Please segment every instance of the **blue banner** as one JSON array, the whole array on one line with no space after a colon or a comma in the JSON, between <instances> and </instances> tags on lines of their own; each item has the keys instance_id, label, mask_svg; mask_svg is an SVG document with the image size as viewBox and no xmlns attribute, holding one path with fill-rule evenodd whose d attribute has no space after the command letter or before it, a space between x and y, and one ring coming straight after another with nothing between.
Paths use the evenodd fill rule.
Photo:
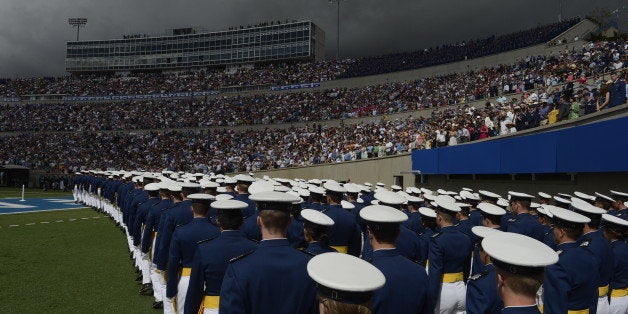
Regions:
<instances>
[{"instance_id":1,"label":"blue banner","mask_svg":"<svg viewBox=\"0 0 628 314\"><path fill-rule=\"evenodd\" d=\"M305 83L301 84L294 84L288 85L274 86L270 87L271 92L272 91L293 90L298 89L313 88L320 87L320 83Z\"/></svg>"},{"instance_id":2,"label":"blue banner","mask_svg":"<svg viewBox=\"0 0 628 314\"><path fill-rule=\"evenodd\" d=\"M628 149L625 144L628 139L628 116L581 126L576 126L561 130L540 133L517 137L425 150L420 150L412 152L412 170L427 174L502 174L596 172L613 172L628 171Z\"/></svg>"}]
</instances>

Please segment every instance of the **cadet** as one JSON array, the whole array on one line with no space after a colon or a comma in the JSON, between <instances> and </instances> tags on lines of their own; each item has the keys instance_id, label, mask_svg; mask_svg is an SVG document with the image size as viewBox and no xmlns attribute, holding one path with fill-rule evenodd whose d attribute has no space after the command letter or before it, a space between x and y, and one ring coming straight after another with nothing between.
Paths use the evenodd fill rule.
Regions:
<instances>
[{"instance_id":1,"label":"cadet","mask_svg":"<svg viewBox=\"0 0 628 314\"><path fill-rule=\"evenodd\" d=\"M323 211L324 207L325 189L317 186L315 187L309 187L308 189L310 192L310 208L316 210Z\"/></svg>"},{"instance_id":2,"label":"cadet","mask_svg":"<svg viewBox=\"0 0 628 314\"><path fill-rule=\"evenodd\" d=\"M218 313L220 298L220 292L224 275L230 260L253 251L258 247L256 243L246 238L240 230L243 220L243 210L249 207L245 202L234 200L222 200L213 202L210 206L217 211L217 223L221 231L218 237L200 241L192 263L192 272L185 304L185 313Z\"/></svg>"},{"instance_id":3,"label":"cadet","mask_svg":"<svg viewBox=\"0 0 628 314\"><path fill-rule=\"evenodd\" d=\"M168 275L167 284L166 297L171 299L176 297L175 302L177 313L183 313L191 272L192 263L198 242L217 237L220 234L218 228L210 223L207 218L210 207L210 203L215 199L212 195L200 193L198 194L191 194L186 197L192 202L193 220L183 226L178 226L172 236L171 245L170 243L167 277Z\"/></svg>"},{"instance_id":4,"label":"cadet","mask_svg":"<svg viewBox=\"0 0 628 314\"><path fill-rule=\"evenodd\" d=\"M254 178L248 175L239 174L234 177L236 181L237 187L237 194L234 195L234 200L238 200L247 203L248 207L243 212L244 218L251 216L255 213L255 203L249 200L249 193L248 188L255 180Z\"/></svg>"},{"instance_id":5,"label":"cadet","mask_svg":"<svg viewBox=\"0 0 628 314\"><path fill-rule=\"evenodd\" d=\"M260 228L257 221L259 211L257 211L252 215L245 219L241 228L242 231L248 239L257 242L261 240L262 236ZM250 185L248 190L252 194L263 192L273 191L274 187L273 183L266 181L256 181Z\"/></svg>"},{"instance_id":6,"label":"cadet","mask_svg":"<svg viewBox=\"0 0 628 314\"><path fill-rule=\"evenodd\" d=\"M478 210L481 214L481 222L483 227L499 230L500 228L501 217L506 214L506 211L502 208L496 205L489 203L479 203L478 206ZM471 259L471 264L469 274L472 276L484 272L484 261L480 257L480 239L476 237L476 241L472 243L474 247L473 253Z\"/></svg>"},{"instance_id":7,"label":"cadet","mask_svg":"<svg viewBox=\"0 0 628 314\"><path fill-rule=\"evenodd\" d=\"M552 196L551 195L544 192L538 192L539 199L539 203L542 205L550 204L551 200L552 200Z\"/></svg>"},{"instance_id":8,"label":"cadet","mask_svg":"<svg viewBox=\"0 0 628 314\"><path fill-rule=\"evenodd\" d=\"M579 243L584 244L585 246L596 259L599 267L598 272L598 280L597 285L599 298L597 302L597 309L598 313L609 313L610 309L608 299L609 289L609 285L612 274L613 261L612 251L610 245L603 236L602 232L598 231L602 216L605 212L604 210L594 206L578 198L571 198L572 210L589 218L590 222L584 224L583 232L582 236L578 239Z\"/></svg>"},{"instance_id":9,"label":"cadet","mask_svg":"<svg viewBox=\"0 0 628 314\"><path fill-rule=\"evenodd\" d=\"M437 313L464 313L465 309L466 288L464 281L464 273L467 269L469 264L469 258L472 247L469 238L459 231L453 225L455 214L462 209L458 206L447 197L442 195L437 197L435 201L436 207L436 223L440 228L440 232L433 235L429 244L428 265L428 269L430 293Z\"/></svg>"},{"instance_id":10,"label":"cadet","mask_svg":"<svg viewBox=\"0 0 628 314\"><path fill-rule=\"evenodd\" d=\"M517 233L529 236L540 241L543 241L543 232L538 219L530 214L530 206L533 196L523 193L513 192L509 192L510 200L510 208L514 215L514 220L509 223L504 231Z\"/></svg>"},{"instance_id":11,"label":"cadet","mask_svg":"<svg viewBox=\"0 0 628 314\"><path fill-rule=\"evenodd\" d=\"M162 277L153 262L154 260L154 253L157 249L156 242L156 237L158 233L158 224L162 210L172 207L171 193L169 189L170 185L163 182L159 184L161 198L160 202L150 208L146 218L146 225L143 231L141 247L142 253L146 255L150 262L150 276L152 284L153 293L155 300L152 307L157 309L163 307L163 296L165 293L162 286ZM150 294L149 287L143 287L139 294Z\"/></svg>"},{"instance_id":12,"label":"cadet","mask_svg":"<svg viewBox=\"0 0 628 314\"><path fill-rule=\"evenodd\" d=\"M610 288L610 313L615 314L623 314L628 312L628 262L628 245L626 242L626 236L628 233L628 221L622 218L607 214L602 214L604 236L610 241L613 257L613 273L611 277Z\"/></svg>"},{"instance_id":13,"label":"cadet","mask_svg":"<svg viewBox=\"0 0 628 314\"><path fill-rule=\"evenodd\" d=\"M413 196L406 196L408 210L407 214L408 216L408 220L404 222L404 226L415 233L418 236L424 232L424 228L421 223L421 216L418 210L421 206L424 200L421 198Z\"/></svg>"},{"instance_id":14,"label":"cadet","mask_svg":"<svg viewBox=\"0 0 628 314\"><path fill-rule=\"evenodd\" d=\"M473 224L469 217L471 205L466 203L455 203L461 208L460 212L456 213L455 217L458 222L454 225L457 229L471 239L471 243L476 243L476 236L471 230L474 225Z\"/></svg>"},{"instance_id":15,"label":"cadet","mask_svg":"<svg viewBox=\"0 0 628 314\"><path fill-rule=\"evenodd\" d=\"M329 235L329 245L340 253L347 253L355 256L359 256L361 248L361 238L360 229L353 215L341 207L341 203L343 195L346 190L337 183L328 182L323 185L326 190L326 200L328 204L325 206L323 212L334 221L334 225L330 228Z\"/></svg>"},{"instance_id":16,"label":"cadet","mask_svg":"<svg viewBox=\"0 0 628 314\"><path fill-rule=\"evenodd\" d=\"M386 282L384 274L372 265L355 257L346 254L334 253L324 253L313 258L308 262L307 269L309 275L316 283L318 306L320 314L343 313L371 313L371 301L374 291L378 291Z\"/></svg>"},{"instance_id":17,"label":"cadet","mask_svg":"<svg viewBox=\"0 0 628 314\"><path fill-rule=\"evenodd\" d=\"M628 218L628 209L625 205L626 202L628 202L628 193L621 192L610 190L611 194L614 198L615 201L611 205L612 209L609 210L608 213L609 214L624 218L624 219Z\"/></svg>"},{"instance_id":18,"label":"cadet","mask_svg":"<svg viewBox=\"0 0 628 314\"><path fill-rule=\"evenodd\" d=\"M396 239L395 246L399 253L416 263L423 264L426 262L421 260L422 248L422 243L420 238L413 232L404 226L402 224L399 229L399 234ZM379 201L379 205L390 207L398 210L404 214L401 210L401 206L405 201L404 197L396 193L388 191L382 191L375 194L375 198ZM365 234L362 256L363 259L367 260L371 260L373 250L370 243L368 233Z\"/></svg>"},{"instance_id":19,"label":"cadet","mask_svg":"<svg viewBox=\"0 0 628 314\"><path fill-rule=\"evenodd\" d=\"M421 216L421 223L423 227L423 233L419 234L421 245L421 253L420 264L423 266L427 266L427 262L429 251L429 245L431 238L436 232L435 230L439 227L436 226L436 214L433 209L426 207L420 207L418 211Z\"/></svg>"},{"instance_id":20,"label":"cadet","mask_svg":"<svg viewBox=\"0 0 628 314\"><path fill-rule=\"evenodd\" d=\"M481 271L471 276L467 282L466 301L466 311L469 313L485 314L500 313L503 307L503 303L499 297L496 287L496 275L494 267L489 257L482 248L481 242L477 243L477 253L473 258L479 260L482 266ZM480 240L490 235L500 233L499 229L481 226L473 226L472 231Z\"/></svg>"},{"instance_id":21,"label":"cadet","mask_svg":"<svg viewBox=\"0 0 628 314\"><path fill-rule=\"evenodd\" d=\"M299 198L288 193L272 192L252 193L249 198L256 202L256 206L259 213L257 220L261 227L262 239L257 249L249 254L232 260L226 271L221 290L219 312L223 314L236 313L272 313L276 314L307 313L313 313L317 312L315 284L307 274L306 269L310 256L291 247L286 237L287 228L290 221L289 211L293 202L298 202Z\"/></svg>"},{"instance_id":22,"label":"cadet","mask_svg":"<svg viewBox=\"0 0 628 314\"><path fill-rule=\"evenodd\" d=\"M481 226L482 217L480 213L477 209L477 207L481 200L479 196L467 190L460 191L460 195L465 202L471 205L470 209L469 218L473 226Z\"/></svg>"},{"instance_id":23,"label":"cadet","mask_svg":"<svg viewBox=\"0 0 628 314\"><path fill-rule=\"evenodd\" d=\"M302 209L301 214L304 224L303 231L307 246L303 251L313 256L324 253L333 252L338 252L329 246L329 237L328 232L330 227L334 225L334 221L328 216L321 212L311 209Z\"/></svg>"},{"instance_id":24,"label":"cadet","mask_svg":"<svg viewBox=\"0 0 628 314\"><path fill-rule=\"evenodd\" d=\"M141 247L142 234L143 228L146 224L146 219L151 208L153 206L160 202L159 193L160 185L157 183L148 183L144 189L148 192L149 199L138 207L137 215L134 223L133 234L133 244L140 255L140 265L142 281L142 287L139 294L145 295L149 295L153 293L150 277L150 267L146 253L142 252Z\"/></svg>"},{"instance_id":25,"label":"cadet","mask_svg":"<svg viewBox=\"0 0 628 314\"><path fill-rule=\"evenodd\" d=\"M429 280L424 269L402 255L396 248L395 244L400 233L401 223L407 220L407 215L393 207L380 205L371 205L363 208L359 215L367 222L368 238L373 250L371 263L380 270L386 278L386 283L383 288L374 292L373 301L373 313L433 313L434 310L427 286Z\"/></svg>"},{"instance_id":26,"label":"cadet","mask_svg":"<svg viewBox=\"0 0 628 314\"><path fill-rule=\"evenodd\" d=\"M559 262L548 267L545 276L543 288L543 305L544 313L567 313L571 311L584 311L590 313L596 313L598 294L597 284L599 275L590 269L599 269L597 262L591 253L586 249L587 243L578 244L577 240L582 234L584 225L590 222L589 218L569 210L545 204L544 209L550 211L553 216L554 228L553 230L559 256Z\"/></svg>"},{"instance_id":27,"label":"cadet","mask_svg":"<svg viewBox=\"0 0 628 314\"><path fill-rule=\"evenodd\" d=\"M537 216L542 228L543 232L543 238L542 242L547 245L553 249L557 247L554 238L552 220L552 214L547 210L542 207L537 208Z\"/></svg>"},{"instance_id":28,"label":"cadet","mask_svg":"<svg viewBox=\"0 0 628 314\"><path fill-rule=\"evenodd\" d=\"M497 274L497 291L504 304L504 308L500 313L505 314L540 314L536 301L537 292L543 283L544 268L559 261L557 253L539 241L523 235L511 233L496 233L483 239L481 244L484 251L490 258Z\"/></svg>"},{"instance_id":29,"label":"cadet","mask_svg":"<svg viewBox=\"0 0 628 314\"><path fill-rule=\"evenodd\" d=\"M612 204L616 202L615 201L614 199L603 194L596 192L595 193L595 197L594 206L602 208L607 211L613 210L612 209Z\"/></svg>"}]
</instances>

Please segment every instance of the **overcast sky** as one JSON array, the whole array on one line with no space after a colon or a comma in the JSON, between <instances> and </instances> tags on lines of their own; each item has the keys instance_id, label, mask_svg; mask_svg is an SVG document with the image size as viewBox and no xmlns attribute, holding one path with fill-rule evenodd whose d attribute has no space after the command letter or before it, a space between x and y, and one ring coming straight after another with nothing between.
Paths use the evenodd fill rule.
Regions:
<instances>
[{"instance_id":1,"label":"overcast sky","mask_svg":"<svg viewBox=\"0 0 628 314\"><path fill-rule=\"evenodd\" d=\"M68 17L86 17L89 23L81 32L81 40L90 40L120 38L124 34L163 34L167 28L197 26L213 30L225 29L230 26L253 24L257 22L282 19L312 20L326 31L327 57L336 56L336 5L326 0L132 0L0 0L0 77L33 76L55 76L64 75L65 42L75 39L75 30L66 23ZM348 0L341 3L341 55L352 57L411 50L515 31L558 20L559 0ZM584 16L597 7L606 7L612 10L621 6L625 0L562 0L564 17Z\"/></svg>"}]
</instances>

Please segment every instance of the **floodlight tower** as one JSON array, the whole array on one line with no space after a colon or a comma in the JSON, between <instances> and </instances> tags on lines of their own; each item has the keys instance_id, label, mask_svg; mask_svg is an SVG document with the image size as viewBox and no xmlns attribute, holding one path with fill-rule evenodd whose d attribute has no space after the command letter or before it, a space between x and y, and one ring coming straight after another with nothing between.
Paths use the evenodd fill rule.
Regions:
<instances>
[{"instance_id":1,"label":"floodlight tower","mask_svg":"<svg viewBox=\"0 0 628 314\"><path fill-rule=\"evenodd\" d=\"M339 33L340 17L340 3L347 0L329 0L330 3L336 3L337 5L337 46L336 59L339 59L340 51L340 37Z\"/></svg>"},{"instance_id":2,"label":"floodlight tower","mask_svg":"<svg viewBox=\"0 0 628 314\"><path fill-rule=\"evenodd\" d=\"M69 18L68 21L69 25L73 26L71 27L76 27L77 29L76 41L79 41L79 38L80 28L85 26L87 22L87 19L85 18Z\"/></svg>"}]
</instances>

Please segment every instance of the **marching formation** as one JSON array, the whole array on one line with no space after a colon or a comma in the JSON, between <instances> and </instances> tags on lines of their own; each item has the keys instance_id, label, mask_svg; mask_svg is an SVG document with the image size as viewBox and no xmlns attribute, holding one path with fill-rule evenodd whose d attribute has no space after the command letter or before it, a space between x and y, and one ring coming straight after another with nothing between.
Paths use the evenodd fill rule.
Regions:
<instances>
[{"instance_id":1,"label":"marching formation","mask_svg":"<svg viewBox=\"0 0 628 314\"><path fill-rule=\"evenodd\" d=\"M76 200L110 216L125 234L141 287L138 293L154 297L153 307L168 313L543 313L626 313L628 309L628 208L628 193L613 191L591 195L580 192L552 195L541 192L536 195L510 191L505 198L491 191L464 189L459 192L400 186L313 179L256 178L252 173L233 176L165 171L157 173L134 171L84 171L75 177L74 195Z\"/></svg>"}]
</instances>

